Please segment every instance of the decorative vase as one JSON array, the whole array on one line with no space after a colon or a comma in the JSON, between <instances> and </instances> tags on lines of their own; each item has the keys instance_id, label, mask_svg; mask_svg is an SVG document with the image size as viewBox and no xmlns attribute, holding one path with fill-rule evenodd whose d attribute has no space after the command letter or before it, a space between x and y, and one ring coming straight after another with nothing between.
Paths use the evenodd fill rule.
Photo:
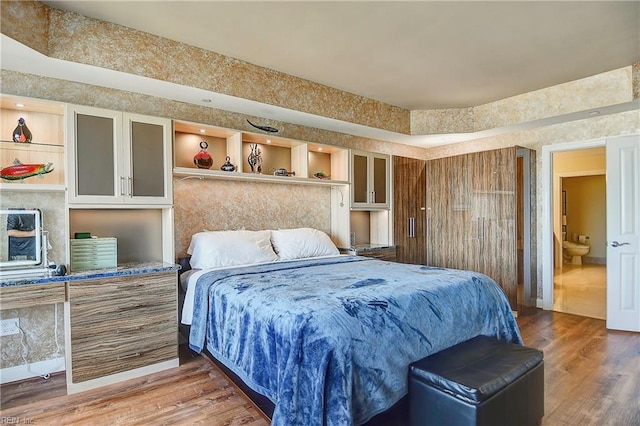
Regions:
<instances>
[{"instance_id":1,"label":"decorative vase","mask_svg":"<svg viewBox=\"0 0 640 426\"><path fill-rule=\"evenodd\" d=\"M26 124L25 120L21 117L18 121L18 125L13 132L13 141L15 142L28 143L32 142L32 135Z\"/></svg>"},{"instance_id":2,"label":"decorative vase","mask_svg":"<svg viewBox=\"0 0 640 426\"><path fill-rule=\"evenodd\" d=\"M261 150L259 149L257 144L250 144L251 152L247 159L252 172L255 173L261 173L262 169L262 161Z\"/></svg>"},{"instance_id":3,"label":"decorative vase","mask_svg":"<svg viewBox=\"0 0 640 426\"><path fill-rule=\"evenodd\" d=\"M208 144L206 141L201 141L200 146L201 150L194 156L194 163L198 168L205 169L209 169L213 164L213 159L209 153L207 152Z\"/></svg>"},{"instance_id":4,"label":"decorative vase","mask_svg":"<svg viewBox=\"0 0 640 426\"><path fill-rule=\"evenodd\" d=\"M236 166L231 163L230 161L230 157L228 156L227 155L225 163L219 168L223 171L229 172L233 172L236 171Z\"/></svg>"}]
</instances>

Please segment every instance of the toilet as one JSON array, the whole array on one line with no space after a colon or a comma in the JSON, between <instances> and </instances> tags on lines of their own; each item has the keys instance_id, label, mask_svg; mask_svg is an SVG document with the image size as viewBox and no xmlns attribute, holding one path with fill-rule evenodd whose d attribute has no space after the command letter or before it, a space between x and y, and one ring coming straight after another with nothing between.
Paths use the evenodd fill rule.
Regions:
<instances>
[{"instance_id":1,"label":"toilet","mask_svg":"<svg viewBox=\"0 0 640 426\"><path fill-rule=\"evenodd\" d=\"M590 246L585 244L578 243L569 241L563 241L562 244L565 256L566 259L571 258L569 263L575 265L582 265L582 257L588 254L590 250Z\"/></svg>"}]
</instances>

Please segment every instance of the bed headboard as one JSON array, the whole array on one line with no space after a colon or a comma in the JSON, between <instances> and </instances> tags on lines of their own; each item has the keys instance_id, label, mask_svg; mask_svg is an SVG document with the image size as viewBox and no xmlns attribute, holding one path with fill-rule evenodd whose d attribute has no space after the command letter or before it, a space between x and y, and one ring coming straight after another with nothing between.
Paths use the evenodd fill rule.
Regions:
<instances>
[{"instance_id":1,"label":"bed headboard","mask_svg":"<svg viewBox=\"0 0 640 426\"><path fill-rule=\"evenodd\" d=\"M185 256L192 234L206 230L234 230L243 229L254 230L305 227L312 227L331 234L331 190L329 186L300 185L228 180L188 179L174 178L174 233L176 258Z\"/></svg>"}]
</instances>

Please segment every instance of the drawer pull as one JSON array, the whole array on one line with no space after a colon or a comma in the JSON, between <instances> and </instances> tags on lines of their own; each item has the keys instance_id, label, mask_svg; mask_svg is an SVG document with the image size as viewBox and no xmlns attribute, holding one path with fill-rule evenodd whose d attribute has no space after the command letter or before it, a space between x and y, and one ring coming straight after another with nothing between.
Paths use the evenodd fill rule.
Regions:
<instances>
[{"instance_id":1,"label":"drawer pull","mask_svg":"<svg viewBox=\"0 0 640 426\"><path fill-rule=\"evenodd\" d=\"M143 304L137 304L129 306L124 306L118 307L118 310L121 311L128 311L152 306L153 305Z\"/></svg>"},{"instance_id":2,"label":"drawer pull","mask_svg":"<svg viewBox=\"0 0 640 426\"><path fill-rule=\"evenodd\" d=\"M144 328L141 326L135 326L137 327L133 327L121 329L117 329L116 332L118 334L125 333L142 330Z\"/></svg>"},{"instance_id":3,"label":"drawer pull","mask_svg":"<svg viewBox=\"0 0 640 426\"><path fill-rule=\"evenodd\" d=\"M119 290L129 290L133 288L139 288L144 287L147 285L144 283L140 283L138 284L130 284L118 285L117 288Z\"/></svg>"},{"instance_id":4,"label":"drawer pull","mask_svg":"<svg viewBox=\"0 0 640 426\"><path fill-rule=\"evenodd\" d=\"M137 352L136 353L124 355L122 356L117 356L117 360L123 360L131 358L133 358L141 356L141 353Z\"/></svg>"}]
</instances>

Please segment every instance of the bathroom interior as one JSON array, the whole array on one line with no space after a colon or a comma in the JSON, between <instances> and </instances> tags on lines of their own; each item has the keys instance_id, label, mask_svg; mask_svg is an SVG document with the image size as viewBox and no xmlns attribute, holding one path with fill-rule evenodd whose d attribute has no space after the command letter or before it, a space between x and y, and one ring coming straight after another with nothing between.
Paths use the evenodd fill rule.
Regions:
<instances>
[{"instance_id":1,"label":"bathroom interior","mask_svg":"<svg viewBox=\"0 0 640 426\"><path fill-rule=\"evenodd\" d=\"M606 166L605 147L553 153L554 197L554 310L562 312L606 320Z\"/></svg>"}]
</instances>

